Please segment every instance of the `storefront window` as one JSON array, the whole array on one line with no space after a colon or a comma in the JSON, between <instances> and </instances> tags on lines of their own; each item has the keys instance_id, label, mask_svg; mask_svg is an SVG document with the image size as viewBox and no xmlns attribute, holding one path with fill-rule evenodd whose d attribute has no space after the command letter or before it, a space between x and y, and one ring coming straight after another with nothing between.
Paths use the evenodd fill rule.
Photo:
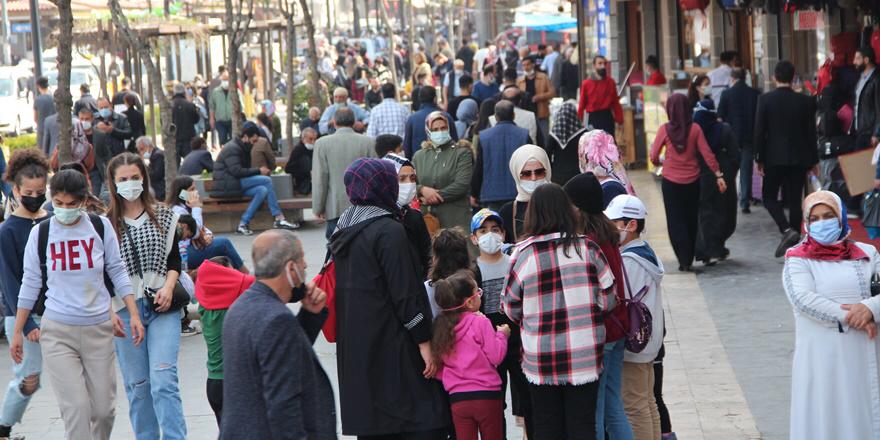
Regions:
<instances>
[{"instance_id":1,"label":"storefront window","mask_svg":"<svg viewBox=\"0 0 880 440\"><path fill-rule=\"evenodd\" d=\"M683 52L685 68L687 69L694 68L703 69L711 67L711 27L709 19L703 11L693 10L683 12L681 16L684 35L684 45Z\"/></svg>"}]
</instances>

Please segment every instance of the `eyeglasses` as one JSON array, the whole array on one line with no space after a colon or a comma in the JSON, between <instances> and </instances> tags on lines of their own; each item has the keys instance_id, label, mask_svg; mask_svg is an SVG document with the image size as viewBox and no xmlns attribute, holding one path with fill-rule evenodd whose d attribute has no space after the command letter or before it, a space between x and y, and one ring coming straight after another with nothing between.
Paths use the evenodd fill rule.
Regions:
<instances>
[{"instance_id":1,"label":"eyeglasses","mask_svg":"<svg viewBox=\"0 0 880 440\"><path fill-rule=\"evenodd\" d=\"M545 168L540 168L533 170L525 170L521 171L520 176L522 178L541 178L545 177L547 172Z\"/></svg>"},{"instance_id":2,"label":"eyeglasses","mask_svg":"<svg viewBox=\"0 0 880 440\"><path fill-rule=\"evenodd\" d=\"M483 291L481 288L477 288L473 295L472 295L460 305L455 307L444 309L441 310L446 312L458 310L466 307L468 302L469 301L475 298L482 297Z\"/></svg>"}]
</instances>

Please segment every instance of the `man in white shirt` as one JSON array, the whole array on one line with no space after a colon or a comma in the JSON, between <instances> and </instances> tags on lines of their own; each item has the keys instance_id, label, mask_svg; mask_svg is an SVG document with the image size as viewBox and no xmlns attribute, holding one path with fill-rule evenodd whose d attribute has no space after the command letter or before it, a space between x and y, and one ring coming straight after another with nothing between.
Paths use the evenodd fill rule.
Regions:
<instances>
[{"instance_id":1,"label":"man in white shirt","mask_svg":"<svg viewBox=\"0 0 880 440\"><path fill-rule=\"evenodd\" d=\"M547 45L545 54L541 66L542 70L547 74L547 76L552 78L554 66L559 55L559 54L556 50L557 43L552 43L552 42Z\"/></svg>"},{"instance_id":2,"label":"man in white shirt","mask_svg":"<svg viewBox=\"0 0 880 440\"><path fill-rule=\"evenodd\" d=\"M717 105L720 103L721 93L729 87L731 78L732 66L739 54L735 51L723 51L720 56L720 66L706 74L709 78L712 91L711 94L713 102Z\"/></svg>"}]
</instances>

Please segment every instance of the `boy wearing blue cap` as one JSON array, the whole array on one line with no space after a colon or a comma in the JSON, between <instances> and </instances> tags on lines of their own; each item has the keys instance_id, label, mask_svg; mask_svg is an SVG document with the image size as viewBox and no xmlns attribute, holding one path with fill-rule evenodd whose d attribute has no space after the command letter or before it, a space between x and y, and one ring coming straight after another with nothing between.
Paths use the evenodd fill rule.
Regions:
<instances>
[{"instance_id":1,"label":"boy wearing blue cap","mask_svg":"<svg viewBox=\"0 0 880 440\"><path fill-rule=\"evenodd\" d=\"M496 327L507 324L511 329L506 356L497 369L502 381L502 393L506 394L509 373L513 405L512 412L515 416L526 416L526 428L531 439L530 397L528 393L528 385L519 361L521 343L518 326L513 324L501 309L501 299L505 278L510 268L510 257L502 252L504 244L505 231L503 227L503 221L499 214L488 209L482 209L473 216L470 227L472 244L479 246L480 254L475 263L476 279L483 292L480 310L491 322Z\"/></svg>"}]
</instances>

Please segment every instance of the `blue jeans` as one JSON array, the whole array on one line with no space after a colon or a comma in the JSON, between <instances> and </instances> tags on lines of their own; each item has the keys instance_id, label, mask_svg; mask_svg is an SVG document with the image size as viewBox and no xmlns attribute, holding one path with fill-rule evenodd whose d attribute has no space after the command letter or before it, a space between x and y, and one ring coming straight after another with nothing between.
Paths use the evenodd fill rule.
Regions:
<instances>
[{"instance_id":1,"label":"blue jeans","mask_svg":"<svg viewBox=\"0 0 880 440\"><path fill-rule=\"evenodd\" d=\"M3 403L2 412L0 416L0 425L7 426L12 426L20 422L29 402L35 391L27 396L21 390L22 383L27 376L37 375L37 390L39 386L39 377L42 367L42 356L40 344L28 340L25 335L23 347L23 361L19 364L13 363L13 369L14 377L9 383ZM5 317L4 324L5 330L9 338L14 334L15 316ZM39 325L39 317L34 316L35 322Z\"/></svg>"},{"instance_id":2,"label":"blue jeans","mask_svg":"<svg viewBox=\"0 0 880 440\"><path fill-rule=\"evenodd\" d=\"M273 187L271 177L259 175L257 176L252 176L240 179L244 195L251 197L252 199L247 209L241 219L239 224L246 225L252 220L260 206L266 201L272 215L275 217L283 215Z\"/></svg>"},{"instance_id":3,"label":"blue jeans","mask_svg":"<svg viewBox=\"0 0 880 440\"><path fill-rule=\"evenodd\" d=\"M187 439L186 428L178 383L177 364L181 330L180 313L175 312L163 313L156 313L146 304L146 300L142 298L137 301L142 322L146 330L146 337L140 345L135 347L131 341L130 316L126 308L117 313L123 322L127 337L114 339L118 359L130 407L129 414L137 440L155 440L160 438L160 426L163 439Z\"/></svg>"},{"instance_id":4,"label":"blue jeans","mask_svg":"<svg viewBox=\"0 0 880 440\"><path fill-rule=\"evenodd\" d=\"M747 149L745 145L742 145L741 151L740 172L739 174L740 188L739 200L740 208L744 209L750 206L750 200L752 197L753 161L753 153L750 146Z\"/></svg>"},{"instance_id":5,"label":"blue jeans","mask_svg":"<svg viewBox=\"0 0 880 440\"><path fill-rule=\"evenodd\" d=\"M187 266L188 270L193 270L198 268L204 261L217 256L224 256L229 258L234 268L239 269L243 266L243 262L240 256L230 240L224 237L214 237L211 244L202 249L197 249L194 245L190 244L187 248Z\"/></svg>"},{"instance_id":6,"label":"blue jeans","mask_svg":"<svg viewBox=\"0 0 880 440\"><path fill-rule=\"evenodd\" d=\"M610 440L633 440L633 434L624 409L621 393L624 346L625 341L622 339L615 342L605 344L603 357L604 369L600 377L596 414L597 438L604 440L606 429Z\"/></svg>"},{"instance_id":7,"label":"blue jeans","mask_svg":"<svg viewBox=\"0 0 880 440\"><path fill-rule=\"evenodd\" d=\"M215 120L215 128L219 138L219 142L221 147L227 143L231 140L232 132L232 120L227 121Z\"/></svg>"}]
</instances>

